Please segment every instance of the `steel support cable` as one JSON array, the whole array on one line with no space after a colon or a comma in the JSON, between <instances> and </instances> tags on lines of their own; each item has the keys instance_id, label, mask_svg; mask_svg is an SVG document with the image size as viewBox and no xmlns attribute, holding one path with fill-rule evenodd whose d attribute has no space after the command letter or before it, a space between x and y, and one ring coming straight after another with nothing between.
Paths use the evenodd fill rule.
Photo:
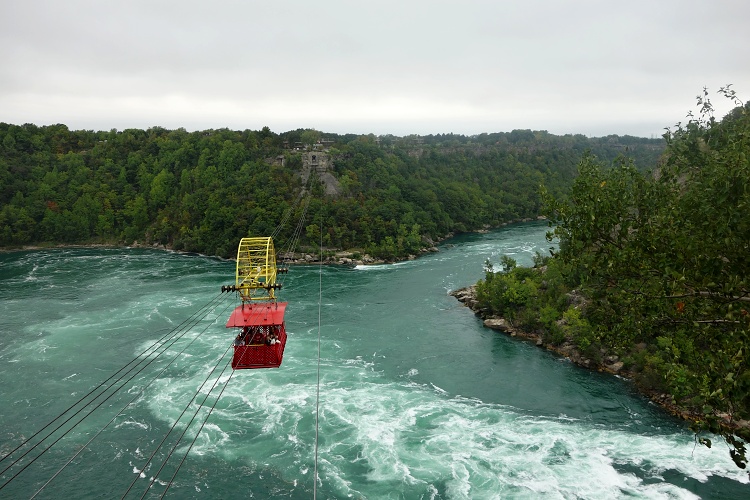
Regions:
<instances>
[{"instance_id":1,"label":"steel support cable","mask_svg":"<svg viewBox=\"0 0 750 500\"><path fill-rule=\"evenodd\" d=\"M233 375L233 370L229 378L222 388L214 403L206 416L188 448L174 472L160 498L164 497L173 483L175 478L216 406ZM282 252L287 254L294 251L300 238L310 201L309 194L305 199L301 215L293 233ZM228 362L219 376L190 421L157 472L141 498L145 497L152 485L178 445L195 417L215 387L229 364ZM322 301L322 218L321 216L320 247L320 270L319 311L318 346L318 393L316 399L319 402L320 371L320 305ZM286 212L282 221L272 235L273 239L278 235L281 229L288 219L294 207L298 204L303 196L299 196L297 203ZM318 411L316 402L316 419L315 458L316 478L317 472L318 423L317 419ZM312 176L308 176L308 186L311 181ZM285 278L280 280L282 284Z\"/></svg>"},{"instance_id":2,"label":"steel support cable","mask_svg":"<svg viewBox=\"0 0 750 500\"><path fill-rule=\"evenodd\" d=\"M166 365L123 407L112 418L107 424L103 427L91 438L41 487L34 494L31 499L35 498L43 490L76 458L107 428L137 399L144 393L146 389L164 373L172 364L176 360L208 329L210 325L208 325L197 335ZM124 383L127 384L136 374Z\"/></svg>"},{"instance_id":3,"label":"steel support cable","mask_svg":"<svg viewBox=\"0 0 750 500\"><path fill-rule=\"evenodd\" d=\"M221 397L224 391L228 385L235 372L234 370L233 370L220 392L198 430L192 441L175 470L160 498L164 498L167 492L173 483L175 478L186 459L188 455L195 443L203 428L207 422ZM217 383L221 377L226 369L226 365L223 371L217 379ZM183 432L183 436L188 428L190 424L189 423ZM174 444L173 450L177 445L182 438L182 435L175 446ZM158 472L154 477L155 479L158 475ZM213 386L209 393L213 391ZM207 395L203 402L207 399L208 395ZM166 463L166 459L162 466ZM228 362L227 366L230 364ZM191 421L192 424L192 418ZM171 457L171 451L170 454Z\"/></svg>"},{"instance_id":4,"label":"steel support cable","mask_svg":"<svg viewBox=\"0 0 750 500\"><path fill-rule=\"evenodd\" d=\"M276 238L285 224L288 220L294 208L296 208L297 202L296 200L295 203L288 208L283 215L281 220L271 235L271 238Z\"/></svg>"},{"instance_id":5,"label":"steel support cable","mask_svg":"<svg viewBox=\"0 0 750 500\"><path fill-rule=\"evenodd\" d=\"M201 432L211 415L216 405L222 396L224 391L228 385L235 371L233 370L220 392L202 423L196 434L173 474L160 498L164 498L168 490L173 483L176 476L183 464Z\"/></svg>"},{"instance_id":6,"label":"steel support cable","mask_svg":"<svg viewBox=\"0 0 750 500\"><path fill-rule=\"evenodd\" d=\"M187 411L202 389L206 384L218 366L232 347L231 343L219 359L214 367L209 373L203 383L199 387L166 434L153 451L146 462L141 469L141 472L145 471L148 466L156 454L179 422L182 417ZM126 491L121 498L125 498L137 481L141 473L138 473ZM154 481L152 480L146 491L150 488Z\"/></svg>"},{"instance_id":7,"label":"steel support cable","mask_svg":"<svg viewBox=\"0 0 750 500\"><path fill-rule=\"evenodd\" d=\"M271 236L271 237L275 239L281 231L293 212L299 204L304 197L304 193L309 183L309 177L308 182L302 189L300 193L294 201L293 203L285 212L280 223L277 226Z\"/></svg>"},{"instance_id":8,"label":"steel support cable","mask_svg":"<svg viewBox=\"0 0 750 500\"><path fill-rule=\"evenodd\" d=\"M323 219L321 210L320 231L319 286L318 313L318 337L317 342L318 346L317 359L316 405L315 426L314 466L314 481L313 496L314 500L317 498L318 468L319 417L320 387L321 346L322 300L323 253L322 240Z\"/></svg>"},{"instance_id":9,"label":"steel support cable","mask_svg":"<svg viewBox=\"0 0 750 500\"><path fill-rule=\"evenodd\" d=\"M194 324L181 334L176 334L165 342L172 342L168 345L163 343L146 356L150 356L161 347L166 346L165 350L150 359L152 360L143 366L123 384L98 404L53 442L7 481L0 486L0 491L29 466L39 458L50 448L60 440L111 397L126 383L132 379L165 352L194 326ZM143 357L142 359L95 396L32 446L0 472L0 476L10 469L32 451L41 445L48 438L72 419L91 405L120 381L149 357ZM170 335L167 334L150 346L136 357L86 395L16 448L5 456L8 457L31 439L49 427L96 390L102 386L116 375L143 356L142 355ZM189 320L187 320L169 333L175 332ZM214 302L220 295L211 300L208 304ZM199 318L196 323L203 318Z\"/></svg>"},{"instance_id":10,"label":"steel support cable","mask_svg":"<svg viewBox=\"0 0 750 500\"><path fill-rule=\"evenodd\" d=\"M221 357L210 373L204 382L199 388L196 392L191 400L178 418L173 425L169 432L167 433L151 455L146 463L140 471L144 471L151 461L155 455L161 447L161 446L177 424L189 407L190 405L208 380L212 374L221 362L221 361L226 355L230 348L232 348L233 344L230 344L229 348L225 352ZM137 480L139 476L137 475L134 480L129 487L127 491L123 495L122 499L128 494ZM250 315L248 319L252 319L254 317L258 317L262 315L262 311L258 311ZM153 483L154 479L148 487L146 493ZM222 371L222 375L225 370L226 365ZM153 476L155 479L158 475L158 474ZM166 461L162 464L162 468L166 462ZM214 389L212 388L208 394ZM227 362L227 366L230 364ZM188 424L188 428L189 426L191 424ZM204 426L201 426L201 430L202 428ZM171 457L172 452L170 452ZM186 428L185 430L187 430L187 426ZM169 457L168 455L167 461ZM222 391L223 394L223 388ZM205 397L204 400L205 403ZM191 421L192 424L192 418ZM196 437L197 440L197 434ZM179 439L178 442L179 444ZM160 470L161 472L161 467Z\"/></svg>"},{"instance_id":11,"label":"steel support cable","mask_svg":"<svg viewBox=\"0 0 750 500\"><path fill-rule=\"evenodd\" d=\"M22 442L12 450L0 458L0 463L17 451L23 446L53 424L64 415L77 406L81 402L112 379L131 364L156 345L167 337L173 332L178 329L198 313L194 313L190 317L168 332L127 363L121 368L115 372L106 379L83 396L77 401L71 405L64 411ZM199 309L199 311L207 307L222 294L219 294ZM0 474L8 470L4 469Z\"/></svg>"},{"instance_id":12,"label":"steel support cable","mask_svg":"<svg viewBox=\"0 0 750 500\"><path fill-rule=\"evenodd\" d=\"M299 195L292 205L288 208L283 217L282 220L276 228L271 236L274 240L278 235L286 222L287 222L293 211L304 197L307 189L311 181L311 175L309 175L307 180L305 184L301 190Z\"/></svg>"},{"instance_id":13,"label":"steel support cable","mask_svg":"<svg viewBox=\"0 0 750 500\"><path fill-rule=\"evenodd\" d=\"M276 238L281 231L283 227L289 219L292 213L299 203L302 198L302 195L299 195L292 205L290 205L284 213L280 222L277 226L273 232L271 236L272 238Z\"/></svg>"},{"instance_id":14,"label":"steel support cable","mask_svg":"<svg viewBox=\"0 0 750 500\"><path fill-rule=\"evenodd\" d=\"M303 230L311 198L309 195L305 200L302 210L301 214L294 232L288 246L288 252L293 253L296 249Z\"/></svg>"},{"instance_id":15,"label":"steel support cable","mask_svg":"<svg viewBox=\"0 0 750 500\"><path fill-rule=\"evenodd\" d=\"M303 207L303 210L294 232L287 244L287 247L281 252L288 255L293 253L295 251L300 238L309 205L310 197L307 198ZM286 279L286 275L284 275L279 281L282 286L283 286Z\"/></svg>"},{"instance_id":16,"label":"steel support cable","mask_svg":"<svg viewBox=\"0 0 750 500\"><path fill-rule=\"evenodd\" d=\"M62 439L78 425L100 407L113 396L116 394L127 384L168 349L188 331L173 341L160 354L153 358L139 370L132 375L108 396L100 402L90 411L76 422L67 430L26 464L5 483L0 488L1 489L11 482L25 470L49 450L53 446ZM89 403L74 414L34 446L34 448L43 442L44 440L70 420L108 390L114 386L114 384L100 394ZM28 451L13 463L15 464L31 450L27 450ZM173 362L181 353L172 360ZM118 381L123 379L125 377L121 377Z\"/></svg>"},{"instance_id":17,"label":"steel support cable","mask_svg":"<svg viewBox=\"0 0 750 500\"><path fill-rule=\"evenodd\" d=\"M171 448L158 470L153 476L148 486L142 495L141 500L145 497L152 486L180 443L205 403L213 392L227 368L231 365L231 360L225 364L224 367L213 384L197 407L190 420L186 425L183 431ZM232 346L230 343L230 346L209 375L209 377L218 366ZM214 407L218 399L218 397L214 403ZM196 439L200 432L199 429ZM222 396L220 392L219 397ZM203 426L201 425L201 431Z\"/></svg>"},{"instance_id":18,"label":"steel support cable","mask_svg":"<svg viewBox=\"0 0 750 500\"><path fill-rule=\"evenodd\" d=\"M188 448L174 472L160 498L164 497L173 483L175 478L222 395L233 375L233 370L229 378L222 388L214 403L206 416ZM212 387L209 391L178 439L163 462L158 471L154 474L150 483L141 497L143 499L157 479L159 474L170 458L210 394L214 389L229 364L227 363ZM294 251L300 238L310 201L309 194L305 199L301 215L293 233L281 252L288 254ZM296 206L303 197L300 196L294 206L287 210L282 220L273 233L272 238L276 237ZM318 362L318 395L316 399L319 400L320 358L320 299L319 302ZM192 401L188 405L165 437L141 470L145 470L152 458L192 402ZM319 294L322 298L322 219L321 217L320 252L321 277ZM316 410L316 478L317 476L317 447L318 443L317 428L317 407ZM137 476L122 498L124 498L137 480ZM312 176L307 178L309 184ZM282 285L285 278L281 278ZM217 363L211 373L216 369Z\"/></svg>"},{"instance_id":19,"label":"steel support cable","mask_svg":"<svg viewBox=\"0 0 750 500\"><path fill-rule=\"evenodd\" d=\"M304 200L304 202L301 215L294 230L292 235L287 240L286 244L280 247L293 247L297 245L292 243L293 241L299 237L300 229L303 223L311 195L309 193L306 195L304 194L308 187L311 183L312 175L310 175L298 198L298 204Z\"/></svg>"},{"instance_id":20,"label":"steel support cable","mask_svg":"<svg viewBox=\"0 0 750 500\"><path fill-rule=\"evenodd\" d=\"M281 244L282 252L289 253L293 252L296 247L300 237L302 230L304 226L304 222L306 218L306 214L309 206L310 198L308 195L302 205L302 212L292 233L283 246Z\"/></svg>"},{"instance_id":21,"label":"steel support cable","mask_svg":"<svg viewBox=\"0 0 750 500\"><path fill-rule=\"evenodd\" d=\"M139 370L134 373L110 394L102 400L87 413L83 416L68 429L59 436L48 446L26 464L5 483L0 488L1 489L11 482L27 468L31 465L62 439L84 420L92 414L134 378L153 361L159 356L157 356ZM54 430L37 445L44 441L48 437L58 430L84 409L94 402L100 396L106 393L106 390L97 396L94 400L74 414ZM28 453L28 451L14 463L14 464ZM111 389L114 385L107 389Z\"/></svg>"},{"instance_id":22,"label":"steel support cable","mask_svg":"<svg viewBox=\"0 0 750 500\"><path fill-rule=\"evenodd\" d=\"M309 175L307 181L298 198L297 203L298 204L304 200L302 207L302 212L292 233L285 243L279 246L281 254L291 255L295 250L303 228L305 219L311 196L308 192L307 196L304 194L307 190L312 181L312 175ZM278 232L274 232L274 238Z\"/></svg>"}]
</instances>

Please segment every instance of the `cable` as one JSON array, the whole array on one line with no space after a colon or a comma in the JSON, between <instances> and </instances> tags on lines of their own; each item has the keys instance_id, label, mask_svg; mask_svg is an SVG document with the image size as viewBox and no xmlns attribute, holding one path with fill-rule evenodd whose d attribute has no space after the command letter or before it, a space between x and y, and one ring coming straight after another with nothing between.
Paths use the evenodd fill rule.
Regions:
<instances>
[{"instance_id":1,"label":"cable","mask_svg":"<svg viewBox=\"0 0 750 500\"><path fill-rule=\"evenodd\" d=\"M309 205L310 199L309 195L304 199L304 203L302 205L302 212L297 222L297 224L289 239L281 246L283 253L288 253L293 252L296 247L298 241L300 237L302 230L304 226L304 222L306 218L306 213Z\"/></svg>"},{"instance_id":2,"label":"cable","mask_svg":"<svg viewBox=\"0 0 750 500\"><path fill-rule=\"evenodd\" d=\"M272 238L276 238L281 231L281 230L288 220L292 213L299 203L304 195L304 186L303 189L292 205L289 206L282 217L281 222L277 226L271 236Z\"/></svg>"},{"instance_id":3,"label":"cable","mask_svg":"<svg viewBox=\"0 0 750 500\"><path fill-rule=\"evenodd\" d=\"M23 441L12 450L0 459L0 463L9 457L27 443L53 424L80 403L112 379L156 345L163 341L167 337L174 332L178 330L186 323L191 321L192 317L197 315L202 309L210 307L211 303L221 296L220 293L187 319L152 344L130 361L79 399L60 414L38 430L31 436ZM0 473L2 475L28 452L28 451L24 455L15 461ZM39 445L37 442L29 451ZM49 436L49 434L40 441L40 443Z\"/></svg>"},{"instance_id":4,"label":"cable","mask_svg":"<svg viewBox=\"0 0 750 500\"><path fill-rule=\"evenodd\" d=\"M176 420L168 432L157 446L147 461L141 469L143 471L148 465L166 439L175 427L178 422L189 406L195 399L200 390L205 384L208 379L218 365L218 363L212 370L204 382L193 396L188 404L181 414ZM130 490L138 479L138 474L135 478L125 493L124 493L122 498L124 498ZM221 360L226 354L232 346L232 343L230 345L220 359Z\"/></svg>"},{"instance_id":5,"label":"cable","mask_svg":"<svg viewBox=\"0 0 750 500\"><path fill-rule=\"evenodd\" d=\"M317 365L317 378L316 401L315 434L314 461L314 476L313 498L316 499L317 495L318 472L319 428L320 375L321 357L321 322L322 300L322 280L323 250L322 241L323 218L321 209L320 230L320 251L319 266L319 289L318 312L318 342Z\"/></svg>"},{"instance_id":6,"label":"cable","mask_svg":"<svg viewBox=\"0 0 750 500\"><path fill-rule=\"evenodd\" d=\"M306 195L311 182L312 175L308 175L304 185L302 187L299 194L293 204L288 208L283 217L282 220L276 228L271 236L274 240L280 232L283 226L288 220L294 210L299 204L303 198L309 198L309 194Z\"/></svg>"},{"instance_id":7,"label":"cable","mask_svg":"<svg viewBox=\"0 0 750 500\"><path fill-rule=\"evenodd\" d=\"M174 444L158 470L153 476L149 484L140 499L143 499L156 480L159 474L163 469L184 435L207 399L217 384L227 367L231 363L227 363L216 380L213 385L197 408L189 422L187 423L183 432ZM180 415L149 458L141 471L144 471L164 442L174 429L202 389L206 384L218 366L232 347L231 343L214 367L209 373L195 394L187 404ZM139 476L137 474L135 479L122 498L125 497L137 480Z\"/></svg>"},{"instance_id":8,"label":"cable","mask_svg":"<svg viewBox=\"0 0 750 500\"><path fill-rule=\"evenodd\" d=\"M136 376L168 350L174 343L185 335L192 327L192 326L180 335L175 335L170 339L171 343L157 347L157 351L160 347L166 346L163 351L152 358L129 378L101 401L91 410L76 422L36 456L31 461L26 464L8 480L4 484L0 485L0 491L43 455L53 446L68 434L79 424L100 407ZM80 413L91 405L99 398L111 389L129 373L131 372L147 358L143 358L109 386L52 430L38 442L26 451L3 470L0 474L4 473L16 464L32 451L42 444L49 437ZM68 410L52 421L53 422L61 418ZM124 366L123 369L137 359L137 358ZM217 299L214 297L209 304ZM148 354L150 356L156 350Z\"/></svg>"},{"instance_id":9,"label":"cable","mask_svg":"<svg viewBox=\"0 0 750 500\"><path fill-rule=\"evenodd\" d=\"M19 445L0 459L0 463L12 455L22 447L47 429L88 398L99 391L94 397L47 434L4 469L0 474L1 475L17 464L32 451L44 443L53 434L74 418L80 413L90 407L100 398L105 395L109 390L113 391L101 401L64 432L48 446L26 464L0 487L0 489L4 488L26 469L43 455L53 446L61 440L85 419L93 413L147 367L157 359L168 351L176 342L190 331L198 322L205 318L205 314L186 330L181 334L177 333L184 325L189 323L203 311L207 311L220 295L218 295L183 322L166 334L157 340L133 359L74 403L59 415L37 431L30 437L21 442ZM196 337L174 358L128 403L102 428L63 465L33 496L36 497L48 485L78 456L83 452L93 440L97 437L133 402L149 387L151 383L173 363L197 338ZM288 243L288 252L293 252L301 236L311 195L303 196L304 188L295 204L289 207L280 223L274 231L274 236L277 236L288 220L291 214L300 202L304 200L302 209L302 213L295 229ZM117 387L114 387L148 358L152 359L129 377L127 380ZM154 452L155 454L173 429L171 429ZM316 475L317 473L317 427L316 429ZM322 217L321 220L321 250L321 264L322 262ZM133 365L123 374L118 377L116 376L131 365ZM204 399L205 402L209 394L213 391L215 384ZM148 466L154 455L153 454L144 468ZM102 389L109 381L113 381L110 385ZM174 451L174 447L167 458L167 461ZM154 357L161 347L165 348ZM191 404L195 399L197 393L192 397ZM308 183L311 182L311 176L308 176ZM147 492L153 483L153 479L152 482L146 490ZM182 413L175 424L182 418ZM218 367L217 363L211 373ZM163 468L166 463L166 459L162 466ZM224 354L221 359L226 355L227 350ZM197 414L191 419L191 423ZM320 340L320 330L319 332L319 342ZM320 355L320 345L319 347L319 357ZM226 370L226 365L222 373Z\"/></svg>"},{"instance_id":10,"label":"cable","mask_svg":"<svg viewBox=\"0 0 750 500\"><path fill-rule=\"evenodd\" d=\"M88 413L82 417L56 439L29 462L26 464L0 487L0 490L6 486L43 455L53 446L62 439L78 425L106 402L128 383L169 349L174 343L185 335L189 330L172 340L170 344L166 346L164 350L143 366L118 387L108 396L101 401ZM52 431L33 447L26 452L9 466L6 469L10 468L43 442L56 431L60 429L65 423L69 422L72 418L85 409L115 385L113 384L80 409ZM115 383L119 382L124 376L118 379ZM136 367L132 367L127 373L128 373Z\"/></svg>"},{"instance_id":11,"label":"cable","mask_svg":"<svg viewBox=\"0 0 750 500\"><path fill-rule=\"evenodd\" d=\"M43 490L79 455L86 449L91 442L95 439L124 411L138 398L142 395L149 386L162 375L171 364L176 360L211 326L207 325L202 332L197 335L166 365L121 409L112 418L106 425L102 428L87 442L34 494L31 498L34 498ZM125 383L130 381L134 376Z\"/></svg>"},{"instance_id":12,"label":"cable","mask_svg":"<svg viewBox=\"0 0 750 500\"><path fill-rule=\"evenodd\" d=\"M289 255L293 254L299 241L306 217L306 215L309 205L310 198L308 196L303 207L302 213L292 236L288 242L287 246L282 252L283 255ZM287 275L285 274L279 281L282 286L284 285Z\"/></svg>"},{"instance_id":13,"label":"cable","mask_svg":"<svg viewBox=\"0 0 750 500\"><path fill-rule=\"evenodd\" d=\"M196 434L194 438L172 476L160 498L164 498L168 490L172 485L177 474L196 441L200 433L207 422L213 411L216 405L222 396L224 391L228 385L235 371L233 370L224 386L221 390L218 396L201 425Z\"/></svg>"},{"instance_id":14,"label":"cable","mask_svg":"<svg viewBox=\"0 0 750 500\"><path fill-rule=\"evenodd\" d=\"M167 455L158 471L154 475L151 482L142 496L141 500L143 499L169 460L179 444L180 443L205 403L219 382L224 373L231 363L231 361L226 363L224 367L214 383L198 406L190 420L186 425L182 433L172 447ZM224 391L222 390L217 398L214 402L213 409ZM196 440L203 427L202 424L195 437ZM227 387L225 383L223 387ZM171 478L169 484L171 484ZM204 421L207 420L208 416ZM218 367L218 362L216 366Z\"/></svg>"},{"instance_id":15,"label":"cable","mask_svg":"<svg viewBox=\"0 0 750 500\"><path fill-rule=\"evenodd\" d=\"M212 413L216 405L220 399L234 374L234 370L233 370L224 386L222 388L218 396L201 425L182 459L178 465L165 490L162 494L160 498L163 498L173 483L176 476L183 464L186 458L197 440L197 439Z\"/></svg>"}]
</instances>

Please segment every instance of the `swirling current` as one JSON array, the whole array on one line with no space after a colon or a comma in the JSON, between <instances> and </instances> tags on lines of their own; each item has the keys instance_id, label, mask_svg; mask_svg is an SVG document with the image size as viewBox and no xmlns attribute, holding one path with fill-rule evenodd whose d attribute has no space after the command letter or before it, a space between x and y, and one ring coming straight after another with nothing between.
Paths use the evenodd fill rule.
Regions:
<instances>
[{"instance_id":1,"label":"swirling current","mask_svg":"<svg viewBox=\"0 0 750 500\"><path fill-rule=\"evenodd\" d=\"M699 447L688 428L638 395L627 380L582 369L533 345L485 329L479 319L447 293L481 279L486 258L497 264L504 253L529 266L534 252L548 250L544 223L527 223L482 234L464 235L442 243L439 252L396 264L368 266L293 266L280 293L289 303L286 316L289 339L280 369L221 371L234 333L223 326L234 303L224 300L183 337L33 463L31 453L1 475L0 498L28 498L41 489L37 498L120 498L133 482L129 496L143 495L153 477L154 483L146 496L159 497L199 428L181 419L163 445L159 444L187 406L194 410L209 392L203 381L229 383L218 402L212 392L198 415L203 418L212 404L216 407L192 446L167 493L167 498L309 498L313 496L317 424L317 493L321 498L426 499L499 498L743 498L749 496L748 474L733 466L725 446ZM0 452L4 455L211 300L233 279L234 263L204 256L131 248L71 248L0 253ZM172 446L175 454L161 472L157 470ZM185 431L185 439L175 446L176 436ZM4 470L12 456L0 464Z\"/></svg>"}]
</instances>

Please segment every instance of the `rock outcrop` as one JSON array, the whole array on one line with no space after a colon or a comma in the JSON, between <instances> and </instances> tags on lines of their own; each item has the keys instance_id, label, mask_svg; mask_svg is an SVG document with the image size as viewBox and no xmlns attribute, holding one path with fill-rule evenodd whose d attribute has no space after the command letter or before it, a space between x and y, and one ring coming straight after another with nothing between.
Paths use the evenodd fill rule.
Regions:
<instances>
[{"instance_id":1,"label":"rock outcrop","mask_svg":"<svg viewBox=\"0 0 750 500\"><path fill-rule=\"evenodd\" d=\"M625 370L625 364L616 355L610 354L605 351L600 352L599 361L595 361L586 357L571 341L567 340L558 346L545 342L541 332L530 332L517 328L507 319L489 314L479 306L476 296L476 286L473 285L455 290L449 293L472 310L477 315L483 319L484 326L505 334L528 341L533 342L538 346L552 351L583 367L613 374L628 379L633 379L634 374ZM671 395L652 391L639 386L639 390L652 401L670 413L681 418L689 420L694 418L689 412L675 404L674 399ZM581 305L585 304L585 297L574 291L569 294L569 303ZM645 344L635 345L635 349L641 350L646 348ZM744 421L734 425L744 426L748 424Z\"/></svg>"},{"instance_id":2,"label":"rock outcrop","mask_svg":"<svg viewBox=\"0 0 750 500\"><path fill-rule=\"evenodd\" d=\"M599 363L585 356L569 339L558 345L545 342L542 332L536 331L527 331L516 327L508 319L490 314L479 306L476 296L476 285L466 287L455 290L449 293L483 319L484 326L505 334L532 342L536 345L558 353L579 366L615 374L623 374L624 363L616 356L603 352ZM574 290L568 297L570 303L583 306L585 302L585 298Z\"/></svg>"}]
</instances>

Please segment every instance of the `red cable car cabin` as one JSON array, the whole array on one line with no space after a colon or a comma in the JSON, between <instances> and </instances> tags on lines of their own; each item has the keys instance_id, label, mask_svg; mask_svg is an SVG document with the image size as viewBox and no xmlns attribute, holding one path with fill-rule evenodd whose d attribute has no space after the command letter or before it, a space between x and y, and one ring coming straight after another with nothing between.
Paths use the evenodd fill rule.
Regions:
<instances>
[{"instance_id":1,"label":"red cable car cabin","mask_svg":"<svg viewBox=\"0 0 750 500\"><path fill-rule=\"evenodd\" d=\"M226 324L226 328L238 328L239 332L234 341L234 354L232 362L232 369L278 368L281 364L287 337L284 321L284 314L288 302L265 302L263 303L246 303L236 307Z\"/></svg>"}]
</instances>

